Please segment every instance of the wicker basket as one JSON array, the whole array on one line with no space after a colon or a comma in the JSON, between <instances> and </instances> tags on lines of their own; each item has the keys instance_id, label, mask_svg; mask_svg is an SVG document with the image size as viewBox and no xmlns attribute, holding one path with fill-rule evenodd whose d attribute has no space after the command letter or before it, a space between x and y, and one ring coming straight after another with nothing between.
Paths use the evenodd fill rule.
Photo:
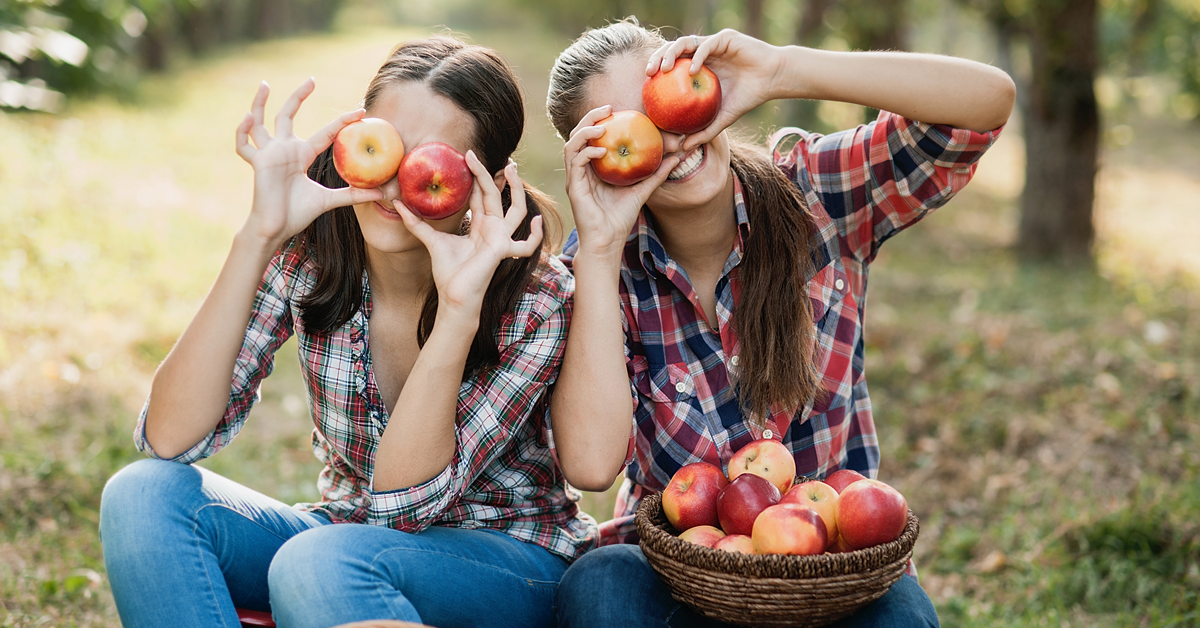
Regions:
<instances>
[{"instance_id":1,"label":"wicker basket","mask_svg":"<svg viewBox=\"0 0 1200 628\"><path fill-rule=\"evenodd\" d=\"M906 528L897 540L881 545L851 552L810 556L748 555L716 550L682 541L664 515L660 493L643 498L636 515L639 543L650 564L671 591L674 598L704 615L724 622L746 626L823 626L849 616L884 594L903 575L919 532L919 521L910 511Z\"/></svg>"}]
</instances>

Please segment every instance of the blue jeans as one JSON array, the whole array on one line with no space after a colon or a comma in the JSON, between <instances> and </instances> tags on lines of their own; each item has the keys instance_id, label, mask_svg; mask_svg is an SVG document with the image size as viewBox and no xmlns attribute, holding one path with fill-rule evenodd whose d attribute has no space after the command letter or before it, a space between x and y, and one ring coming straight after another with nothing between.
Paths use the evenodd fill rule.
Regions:
<instances>
[{"instance_id":1,"label":"blue jeans","mask_svg":"<svg viewBox=\"0 0 1200 628\"><path fill-rule=\"evenodd\" d=\"M563 577L559 587L557 613L559 626L565 628L621 626L625 628L660 627L680 628L689 627L715 628L728 625L705 617L672 599L668 589L657 576L637 545L626 544L601 547L586 554L574 563ZM938 627L939 623L931 601L913 578L905 575L883 596L851 617L834 624L830 628L903 627Z\"/></svg>"},{"instance_id":2,"label":"blue jeans","mask_svg":"<svg viewBox=\"0 0 1200 628\"><path fill-rule=\"evenodd\" d=\"M279 626L331 626L364 619L397 619L441 625L552 625L555 588L566 567L566 562L542 548L493 531L431 528L417 535L361 524L332 524L322 515L302 512L197 466L145 459L127 466L108 481L102 497L100 531L107 573L123 626L130 628L145 626L240 626L234 607L273 611Z\"/></svg>"}]
</instances>

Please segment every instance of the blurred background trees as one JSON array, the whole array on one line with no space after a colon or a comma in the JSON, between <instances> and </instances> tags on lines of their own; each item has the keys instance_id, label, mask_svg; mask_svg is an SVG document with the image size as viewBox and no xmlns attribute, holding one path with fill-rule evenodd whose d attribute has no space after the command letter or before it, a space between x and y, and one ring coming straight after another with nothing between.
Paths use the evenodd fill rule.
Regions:
<instances>
[{"instance_id":1,"label":"blurred background trees","mask_svg":"<svg viewBox=\"0 0 1200 628\"><path fill-rule=\"evenodd\" d=\"M1126 108L1155 107L1182 119L1200 120L1200 3L1190 0L709 0L684 3L665 0L522 0L413 2L378 0L400 21L425 12L452 24L477 25L486 23L539 24L572 38L588 27L634 14L646 25L665 26L667 36L733 27L774 43L848 49L941 51L965 22L981 21L994 41L995 61L1018 81L1028 168L1017 247L1027 259L1090 263L1094 238L1093 212L1100 131L1099 98L1119 116ZM68 97L107 92L130 95L141 72L166 70L174 57L200 55L221 45L329 28L343 0L6 0L0 6L0 107L58 111ZM773 121L826 132L871 119L876 113L812 102L786 103ZM930 33L926 24L939 20L942 33Z\"/></svg>"}]
</instances>

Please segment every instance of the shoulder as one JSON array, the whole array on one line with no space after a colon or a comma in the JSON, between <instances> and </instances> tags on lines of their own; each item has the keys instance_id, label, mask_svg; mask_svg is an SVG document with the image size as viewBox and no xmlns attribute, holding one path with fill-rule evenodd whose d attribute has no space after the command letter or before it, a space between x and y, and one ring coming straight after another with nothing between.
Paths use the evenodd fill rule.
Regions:
<instances>
[{"instance_id":1,"label":"shoulder","mask_svg":"<svg viewBox=\"0 0 1200 628\"><path fill-rule=\"evenodd\" d=\"M497 333L498 344L502 348L538 332L565 336L570 314L575 285L574 277L560 260L553 255L545 254L512 312L506 314Z\"/></svg>"},{"instance_id":2,"label":"shoulder","mask_svg":"<svg viewBox=\"0 0 1200 628\"><path fill-rule=\"evenodd\" d=\"M296 296L307 293L315 283L316 271L314 264L306 253L302 238L298 236L289 241L278 251L269 264L264 279L264 288L289 296Z\"/></svg>"}]
</instances>

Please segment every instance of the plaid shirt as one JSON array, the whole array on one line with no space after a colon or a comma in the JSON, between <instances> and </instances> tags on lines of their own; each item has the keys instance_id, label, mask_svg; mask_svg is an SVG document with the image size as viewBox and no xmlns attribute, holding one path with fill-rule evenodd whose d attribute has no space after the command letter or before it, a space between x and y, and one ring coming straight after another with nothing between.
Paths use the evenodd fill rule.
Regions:
<instances>
[{"instance_id":1,"label":"plaid shirt","mask_svg":"<svg viewBox=\"0 0 1200 628\"><path fill-rule=\"evenodd\" d=\"M850 468L875 478L880 457L864 373L863 312L868 267L881 243L945 203L969 181L982 154L1000 132L980 133L916 122L883 111L873 123L826 137L786 128L771 137L774 161L803 192L817 230L811 251L817 270L807 283L816 329L816 363L825 395L798 408L771 408L763 428L756 427L741 412L732 374L737 372L739 343L732 326L744 242L751 230L739 182L735 179L735 208L739 234L716 286L717 330L710 329L685 270L667 254L656 232L652 215L643 211L627 242L622 263L620 292L626 336L626 360L636 406L627 467L612 519L600 527L601 543L637 542L633 519L640 498L663 489L673 474L684 465L702 460L724 468L734 452L757 438L775 438L791 448L800 474L822 477L839 468ZM579 244L573 232L563 257L569 264ZM790 136L798 139L789 151L780 152L779 143Z\"/></svg>"},{"instance_id":2,"label":"plaid shirt","mask_svg":"<svg viewBox=\"0 0 1200 628\"><path fill-rule=\"evenodd\" d=\"M434 478L411 488L378 492L371 489L375 452L389 418L374 378L368 335L372 304L369 281L363 273L363 306L339 330L325 336L304 333L297 301L315 285L315 273L294 244L275 257L264 275L236 364L226 413L212 432L197 445L172 460L190 464L216 453L237 435L258 395L260 382L272 371L275 351L296 331L299 335L299 352L315 427L312 436L313 451L325 467L317 480L322 502L296 505L301 510L321 511L335 522L368 523L416 533L432 525L494 529L545 548L570 562L595 540L595 522L577 507L549 451L541 412L533 412L560 368L575 281L558 260L553 258L497 332L501 363L472 375L460 385L457 409L457 449L450 464ZM157 458L145 438L145 408L134 435L138 448Z\"/></svg>"}]
</instances>

